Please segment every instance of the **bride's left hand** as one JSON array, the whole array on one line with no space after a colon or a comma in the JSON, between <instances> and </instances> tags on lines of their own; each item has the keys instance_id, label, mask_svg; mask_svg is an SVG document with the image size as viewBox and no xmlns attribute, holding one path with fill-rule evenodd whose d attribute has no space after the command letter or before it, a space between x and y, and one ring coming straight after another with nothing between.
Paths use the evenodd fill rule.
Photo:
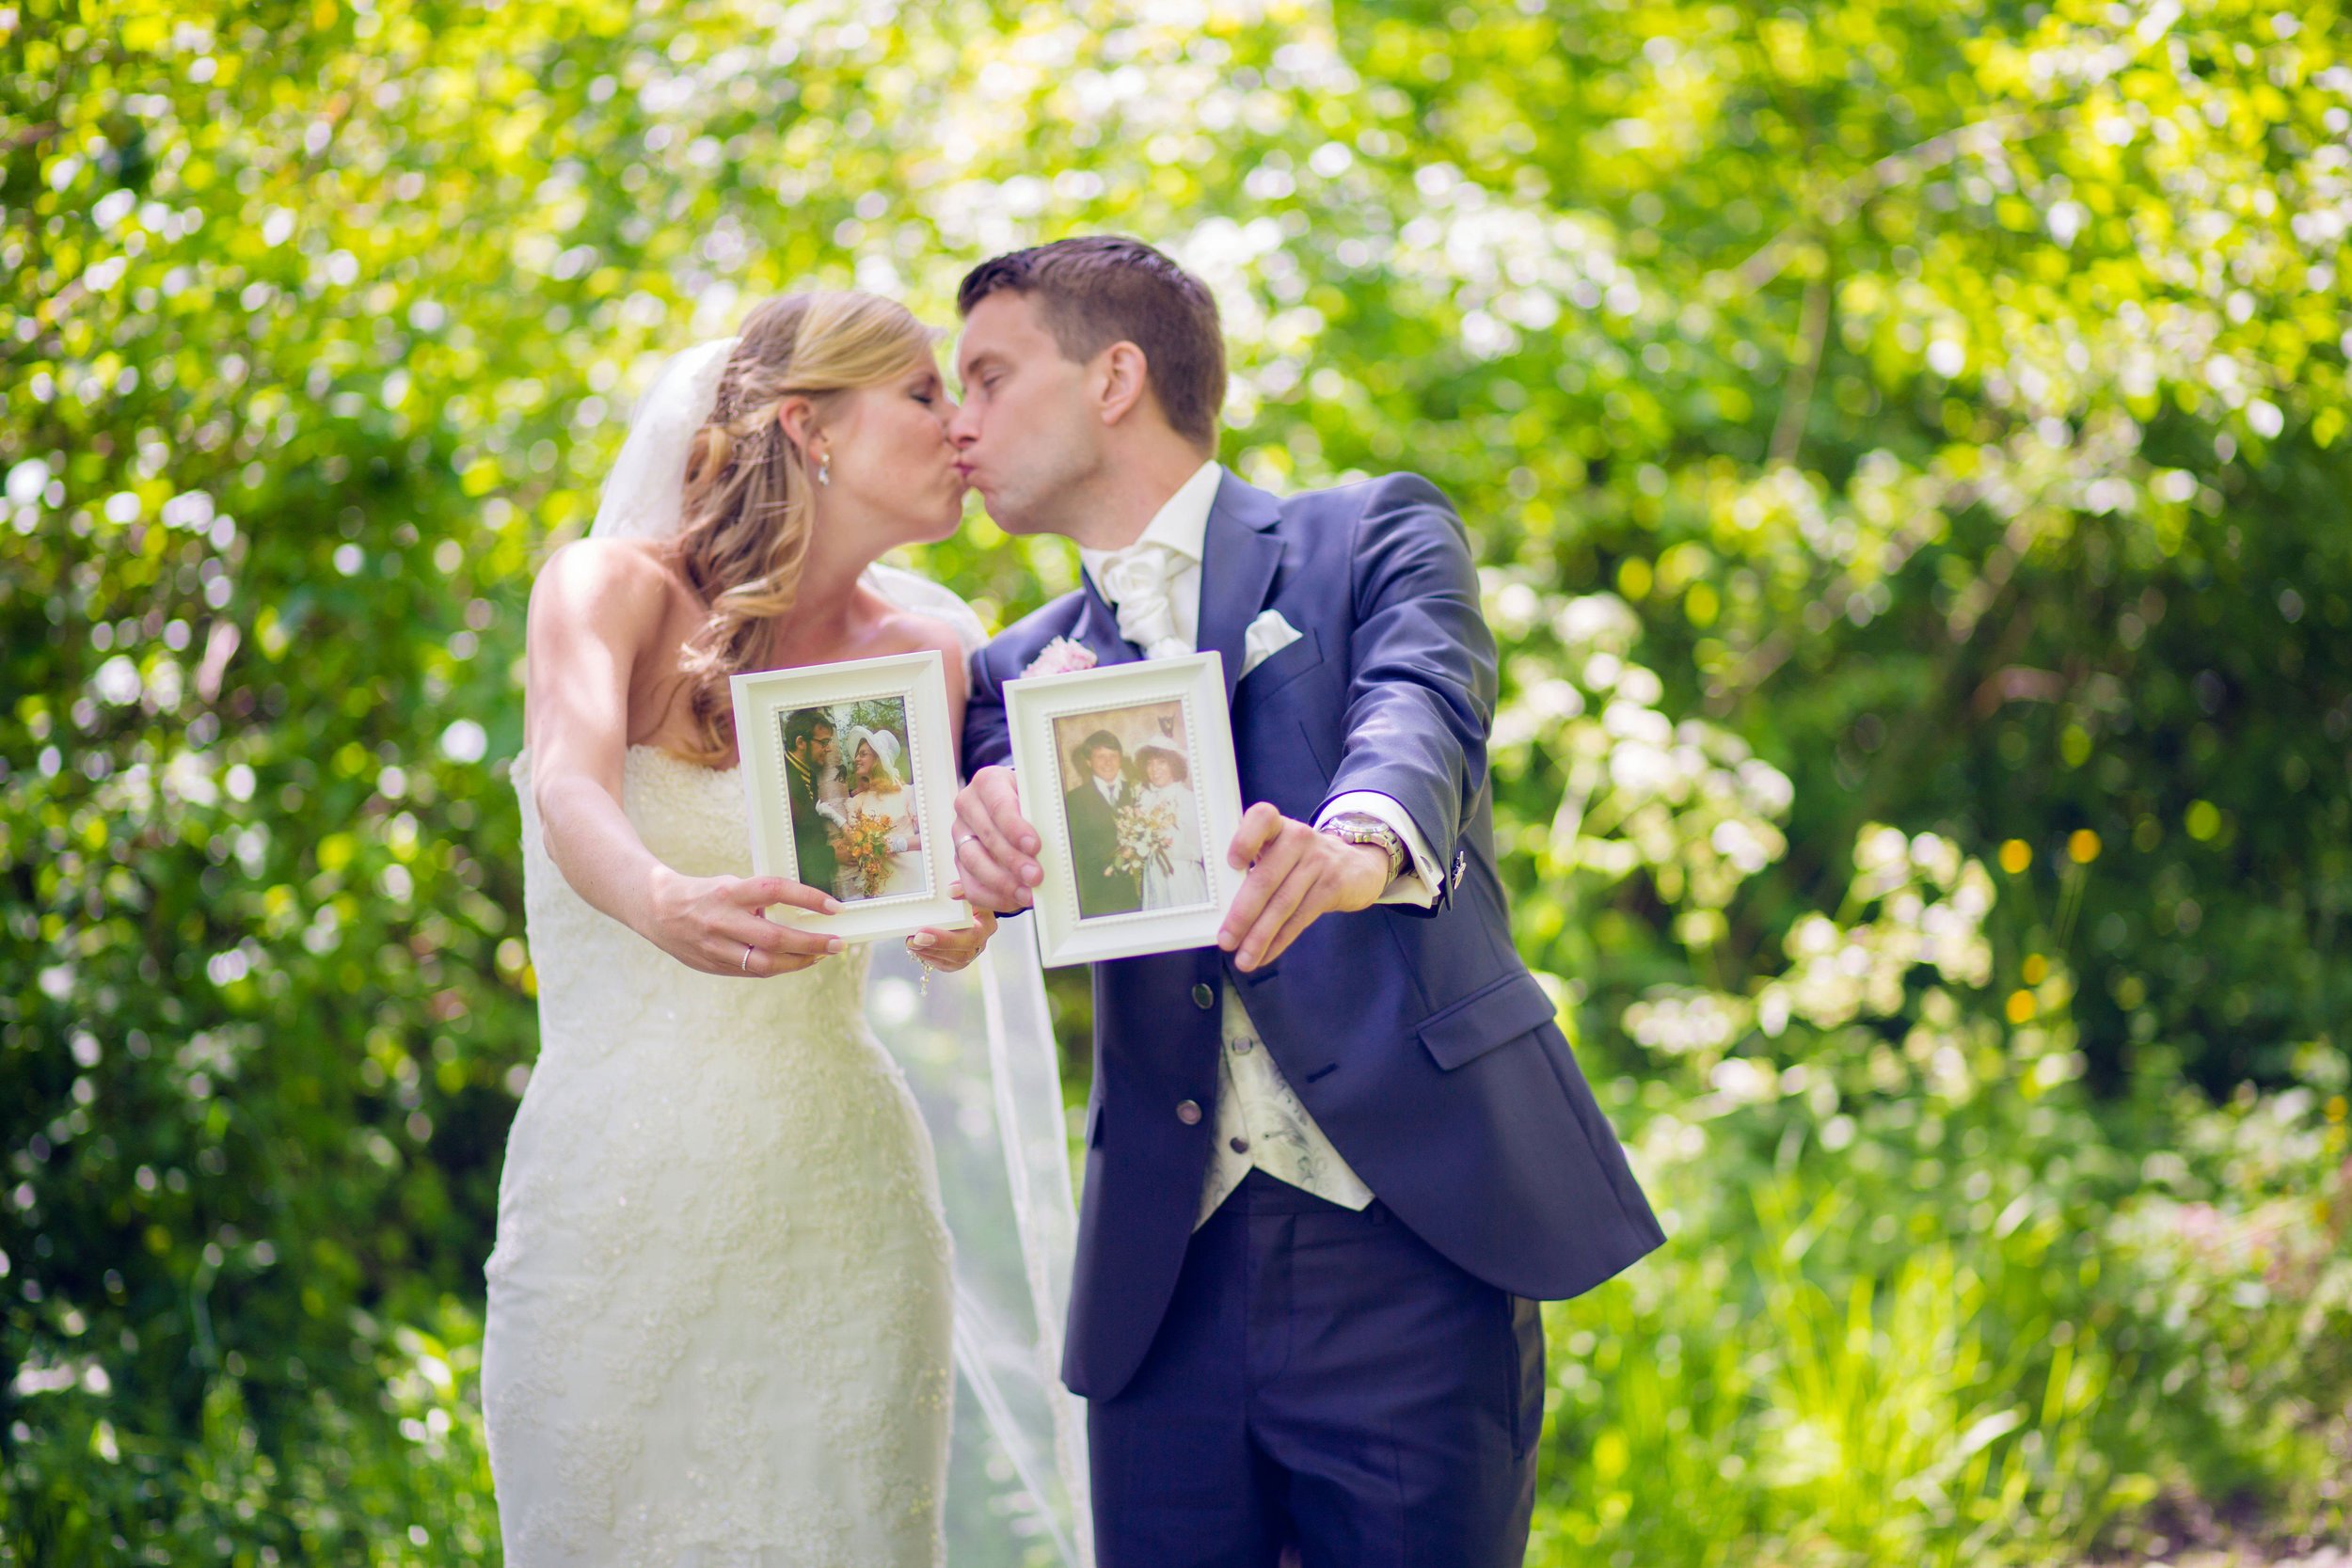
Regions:
<instances>
[{"instance_id":1,"label":"bride's left hand","mask_svg":"<svg viewBox=\"0 0 2352 1568\"><path fill-rule=\"evenodd\" d=\"M926 927L906 939L909 952L936 969L950 972L963 970L981 954L994 931L998 921L995 913L974 907L974 925L958 931ZM950 885L949 895L961 899L964 895L961 882Z\"/></svg>"}]
</instances>

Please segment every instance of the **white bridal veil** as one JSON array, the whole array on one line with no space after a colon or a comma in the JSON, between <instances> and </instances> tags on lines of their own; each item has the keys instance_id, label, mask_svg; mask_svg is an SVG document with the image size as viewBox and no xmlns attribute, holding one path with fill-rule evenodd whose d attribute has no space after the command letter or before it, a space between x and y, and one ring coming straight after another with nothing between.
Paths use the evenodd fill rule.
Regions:
<instances>
[{"instance_id":1,"label":"white bridal veil","mask_svg":"<svg viewBox=\"0 0 2352 1568\"><path fill-rule=\"evenodd\" d=\"M961 1398L954 1429L945 1530L952 1568L1090 1568L1093 1560L1082 1409L1057 1376L1076 1231L1058 1066L1031 921L1005 922L977 964L920 985L920 968L898 942L879 943L871 960L868 1021L903 1069L930 1132L954 1252L954 1347ZM602 490L593 537L667 537L679 528L688 445L709 413L735 339L702 343L673 357L639 405L621 452ZM902 570L876 564L866 582L899 606L952 623L967 658L987 635L970 607L946 589Z\"/></svg>"}]
</instances>

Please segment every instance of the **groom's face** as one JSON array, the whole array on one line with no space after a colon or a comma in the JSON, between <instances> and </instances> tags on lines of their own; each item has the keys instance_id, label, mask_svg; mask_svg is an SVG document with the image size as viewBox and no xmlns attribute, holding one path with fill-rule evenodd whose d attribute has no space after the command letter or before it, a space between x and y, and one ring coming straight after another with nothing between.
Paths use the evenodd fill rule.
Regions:
<instances>
[{"instance_id":1,"label":"groom's face","mask_svg":"<svg viewBox=\"0 0 2352 1568\"><path fill-rule=\"evenodd\" d=\"M1122 759L1120 750L1109 747L1098 747L1089 752L1089 761L1091 771L1097 779L1106 784L1116 781L1120 774Z\"/></svg>"},{"instance_id":2,"label":"groom's face","mask_svg":"<svg viewBox=\"0 0 2352 1568\"><path fill-rule=\"evenodd\" d=\"M948 423L964 477L982 496L993 521L1010 533L1065 532L1060 513L1078 499L1078 486L1100 466L1103 425L1089 393L1094 368L1067 358L1030 297L1005 290L980 300L967 318L957 352L964 400Z\"/></svg>"}]
</instances>

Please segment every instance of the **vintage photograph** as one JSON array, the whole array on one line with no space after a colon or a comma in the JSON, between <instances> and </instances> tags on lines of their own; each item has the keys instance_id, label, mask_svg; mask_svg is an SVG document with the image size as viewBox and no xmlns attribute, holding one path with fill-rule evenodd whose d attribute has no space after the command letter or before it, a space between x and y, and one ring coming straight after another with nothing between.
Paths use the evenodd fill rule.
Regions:
<instances>
[{"instance_id":1,"label":"vintage photograph","mask_svg":"<svg viewBox=\"0 0 2352 1568\"><path fill-rule=\"evenodd\" d=\"M912 784L905 698L891 696L777 711L797 879L831 893L845 903L922 893L929 885L925 826Z\"/></svg>"},{"instance_id":2,"label":"vintage photograph","mask_svg":"<svg viewBox=\"0 0 2352 1568\"><path fill-rule=\"evenodd\" d=\"M1056 752L1062 763L1062 808L1076 899L1082 919L1186 909L1208 903L1200 813L1193 786L1184 702L1178 700L1068 715L1054 720Z\"/></svg>"},{"instance_id":3,"label":"vintage photograph","mask_svg":"<svg viewBox=\"0 0 2352 1568\"><path fill-rule=\"evenodd\" d=\"M941 834L953 814L954 740L947 716L943 662L937 652L738 674L731 681L755 872L759 875L787 877L833 895L844 907L827 917L778 905L771 918L823 927L856 942L904 934L925 927L960 927L971 919L967 907L946 895L954 878Z\"/></svg>"},{"instance_id":4,"label":"vintage photograph","mask_svg":"<svg viewBox=\"0 0 2352 1568\"><path fill-rule=\"evenodd\" d=\"M1219 655L1207 653L1011 680L1003 689L1023 815L1040 830L1045 881L1037 890L1038 939L1043 962L1053 965L1208 946L1241 881L1221 853L1239 827L1240 795Z\"/></svg>"}]
</instances>

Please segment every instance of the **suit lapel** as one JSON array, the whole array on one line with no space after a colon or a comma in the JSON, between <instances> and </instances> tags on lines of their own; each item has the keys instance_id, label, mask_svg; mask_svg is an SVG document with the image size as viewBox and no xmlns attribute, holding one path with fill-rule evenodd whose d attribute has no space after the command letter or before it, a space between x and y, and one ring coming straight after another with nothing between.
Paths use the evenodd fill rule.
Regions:
<instances>
[{"instance_id":1,"label":"suit lapel","mask_svg":"<svg viewBox=\"0 0 2352 1568\"><path fill-rule=\"evenodd\" d=\"M1271 531L1280 515L1275 499L1228 473L1222 478L1204 536L1197 645L1201 652L1216 650L1221 657L1226 699L1230 708L1241 670L1244 640L1248 626L1263 608L1284 549Z\"/></svg>"}]
</instances>

